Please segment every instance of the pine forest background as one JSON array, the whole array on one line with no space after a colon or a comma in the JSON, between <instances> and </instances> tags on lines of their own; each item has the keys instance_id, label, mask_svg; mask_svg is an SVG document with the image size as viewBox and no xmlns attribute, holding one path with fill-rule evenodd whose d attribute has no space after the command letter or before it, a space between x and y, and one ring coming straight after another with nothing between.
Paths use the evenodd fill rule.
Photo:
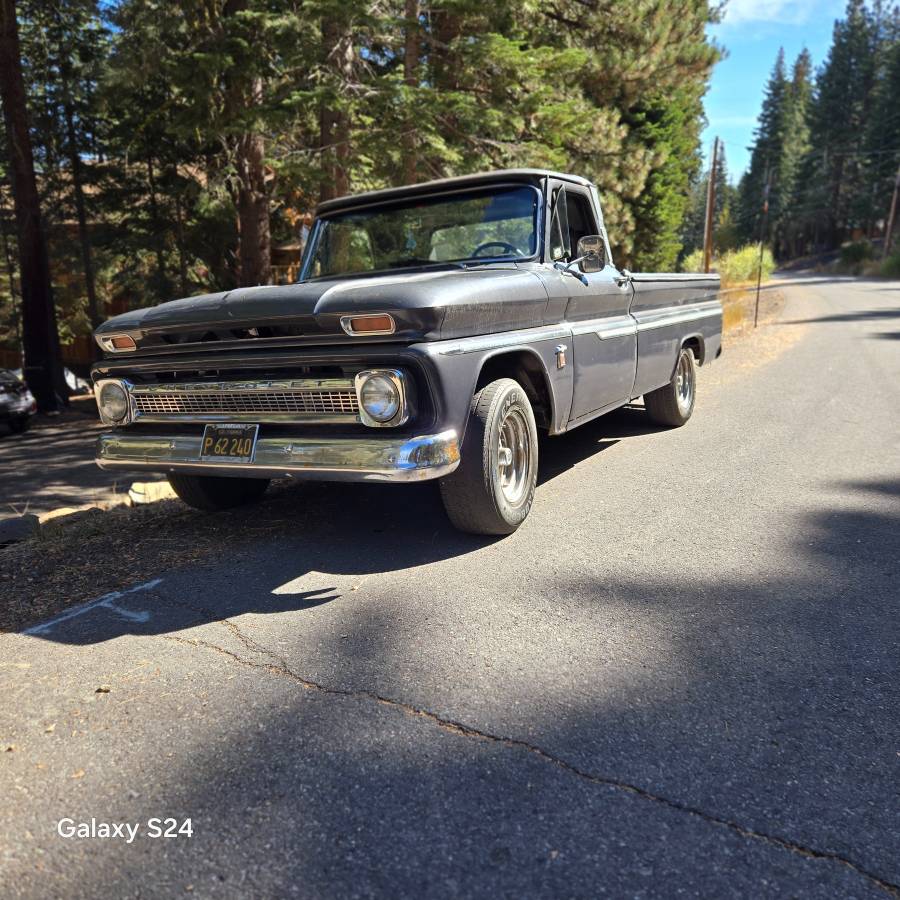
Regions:
<instances>
[{"instance_id":1,"label":"pine forest background","mask_svg":"<svg viewBox=\"0 0 900 900\"><path fill-rule=\"evenodd\" d=\"M709 38L707 27L721 18L719 3L702 0L498 0L490 4L468 0L375 0L359 4L327 0L1 0L17 21L28 116L60 345L90 347L90 328L113 312L206 291L292 279L315 204L330 196L494 168L531 166L576 172L598 184L617 263L638 270L674 270L701 244L708 173L702 171L703 98L714 65L724 51ZM833 49L817 70L806 52L790 65L780 55L768 84L749 170L736 188L729 183L724 153L717 170L716 243L718 252L763 238L781 259L837 247L854 236L875 237L883 227L900 153L900 24L896 8L853 0L835 27ZM21 338L21 289L7 141L0 143L0 351L16 352ZM769 216L763 231L760 207L768 183Z\"/></svg>"}]
</instances>

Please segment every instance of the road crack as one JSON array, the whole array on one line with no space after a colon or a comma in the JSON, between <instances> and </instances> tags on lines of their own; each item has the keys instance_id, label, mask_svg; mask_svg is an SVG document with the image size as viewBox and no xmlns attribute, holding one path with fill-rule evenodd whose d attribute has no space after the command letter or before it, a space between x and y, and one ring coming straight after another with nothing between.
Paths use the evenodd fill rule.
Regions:
<instances>
[{"instance_id":1,"label":"road crack","mask_svg":"<svg viewBox=\"0 0 900 900\"><path fill-rule=\"evenodd\" d=\"M211 642L200 639L189 639L174 635L162 635L168 640L193 647L211 650L245 667L289 679L308 690L334 697L369 700L411 716L423 719L446 732L469 739L489 742L527 753L581 780L628 794L701 820L708 824L725 829L744 838L768 845L807 859L836 863L849 869L886 893L900 900L900 886L879 876L853 860L836 853L819 850L780 836L757 830L648 790L632 783L586 771L541 747L518 738L494 734L441 716L423 708L367 690L334 688L308 679L291 670L285 659L251 639L231 619L219 620L248 651L270 658L271 663L256 662Z\"/></svg>"}]
</instances>

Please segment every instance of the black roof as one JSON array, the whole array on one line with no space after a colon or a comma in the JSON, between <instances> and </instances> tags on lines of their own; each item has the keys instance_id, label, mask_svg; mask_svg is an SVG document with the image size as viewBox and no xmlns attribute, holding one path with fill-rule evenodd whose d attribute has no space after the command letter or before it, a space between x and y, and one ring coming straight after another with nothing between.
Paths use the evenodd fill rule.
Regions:
<instances>
[{"instance_id":1,"label":"black roof","mask_svg":"<svg viewBox=\"0 0 900 900\"><path fill-rule=\"evenodd\" d=\"M588 186L592 183L583 177L542 169L519 168L486 172L435 180L417 184L365 192L324 201L317 206L316 214L326 214L345 209L370 205L392 200L436 193L448 190L477 186L496 181L519 181L530 183L546 178L551 177L581 185Z\"/></svg>"}]
</instances>

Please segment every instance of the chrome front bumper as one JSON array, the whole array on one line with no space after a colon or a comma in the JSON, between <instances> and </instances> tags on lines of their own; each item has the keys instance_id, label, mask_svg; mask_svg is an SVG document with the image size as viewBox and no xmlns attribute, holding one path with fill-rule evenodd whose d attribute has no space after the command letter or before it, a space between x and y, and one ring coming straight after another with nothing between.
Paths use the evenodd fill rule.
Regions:
<instances>
[{"instance_id":1,"label":"chrome front bumper","mask_svg":"<svg viewBox=\"0 0 900 900\"><path fill-rule=\"evenodd\" d=\"M451 430L437 434L406 438L261 438L257 441L253 463L215 463L199 460L202 436L147 436L116 432L101 435L98 441L96 459L101 468L241 477L292 478L328 480L408 482L439 478L452 472L459 465L459 446L456 432Z\"/></svg>"}]
</instances>

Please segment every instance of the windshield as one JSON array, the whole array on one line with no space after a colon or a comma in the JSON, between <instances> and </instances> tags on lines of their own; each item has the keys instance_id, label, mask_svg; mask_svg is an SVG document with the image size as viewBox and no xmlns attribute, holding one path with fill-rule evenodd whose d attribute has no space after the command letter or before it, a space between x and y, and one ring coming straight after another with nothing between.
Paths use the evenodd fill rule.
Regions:
<instances>
[{"instance_id":1,"label":"windshield","mask_svg":"<svg viewBox=\"0 0 900 900\"><path fill-rule=\"evenodd\" d=\"M365 210L351 211L321 220L314 234L314 244L309 250L303 278L352 274L432 264L531 257L537 252L537 227L538 191L530 185L482 189L429 198L419 198Z\"/></svg>"}]
</instances>

